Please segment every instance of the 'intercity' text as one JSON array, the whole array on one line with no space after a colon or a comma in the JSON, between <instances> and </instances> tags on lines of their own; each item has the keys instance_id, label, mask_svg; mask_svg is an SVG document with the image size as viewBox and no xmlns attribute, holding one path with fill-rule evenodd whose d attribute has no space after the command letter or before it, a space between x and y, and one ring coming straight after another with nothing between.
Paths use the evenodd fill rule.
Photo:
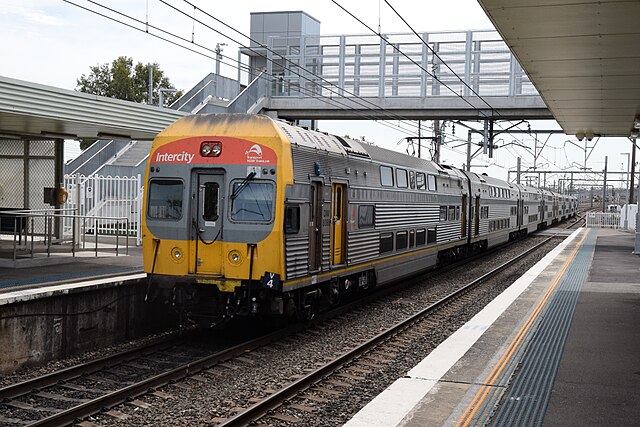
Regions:
<instances>
[{"instance_id":1,"label":"'intercity' text","mask_svg":"<svg viewBox=\"0 0 640 427\"><path fill-rule=\"evenodd\" d=\"M177 162L186 163L190 164L195 156L195 154L184 152L181 153L157 153L155 160L157 162Z\"/></svg>"}]
</instances>

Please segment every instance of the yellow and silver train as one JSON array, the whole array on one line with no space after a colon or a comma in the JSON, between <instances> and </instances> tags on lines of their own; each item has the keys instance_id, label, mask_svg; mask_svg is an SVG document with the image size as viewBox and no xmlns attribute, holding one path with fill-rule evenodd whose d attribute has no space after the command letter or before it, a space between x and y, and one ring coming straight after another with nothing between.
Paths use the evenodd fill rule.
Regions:
<instances>
[{"instance_id":1,"label":"yellow and silver train","mask_svg":"<svg viewBox=\"0 0 640 427\"><path fill-rule=\"evenodd\" d=\"M380 285L428 270L443 262L493 246L575 215L577 206L576 198L448 167L350 139L312 131L261 115L215 114L184 117L156 136L147 165L143 222L144 267L154 285L164 293L182 313L203 324L217 324L236 315L295 315L308 317L321 306L335 304L343 294Z\"/></svg>"}]
</instances>

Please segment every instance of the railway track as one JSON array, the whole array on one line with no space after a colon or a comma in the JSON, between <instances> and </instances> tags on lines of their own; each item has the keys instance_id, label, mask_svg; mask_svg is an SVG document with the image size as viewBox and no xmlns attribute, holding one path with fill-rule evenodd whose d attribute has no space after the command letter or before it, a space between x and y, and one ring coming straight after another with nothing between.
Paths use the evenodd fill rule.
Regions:
<instances>
[{"instance_id":1,"label":"railway track","mask_svg":"<svg viewBox=\"0 0 640 427\"><path fill-rule=\"evenodd\" d=\"M143 394L197 373L208 368L295 332L301 326L293 326L237 345L229 346L220 351L200 349L187 345L188 339L181 336L171 336L158 342L105 357L5 387L0 389L0 426L26 425L33 426L64 426L122 403L130 401Z\"/></svg>"},{"instance_id":2,"label":"railway track","mask_svg":"<svg viewBox=\"0 0 640 427\"><path fill-rule=\"evenodd\" d=\"M205 354L185 353L184 341L166 342L130 351L4 388L0 390L0 426L22 424L41 426L67 425L125 402L140 403L134 399L144 394L188 377L193 377L215 366L229 365L240 359L248 360L247 355L272 343L284 340L309 326L298 324L238 345ZM322 366L318 371L306 373L311 368L305 367L305 375L298 374L299 380L269 394L268 398L258 403L245 412L234 409L238 414L230 418L232 411L213 421L231 425L238 425L258 418L274 408L281 407L284 400L293 398L327 375L340 376L339 369L357 357L361 357L360 367L353 373L347 373L346 379L352 379L380 365L393 351L379 351L377 356L361 356L383 341L396 339L389 338L419 321L418 319L452 303L455 298L459 299L480 283L511 265L512 261L485 275L477 281L436 302L423 312L381 333L376 337ZM366 305L375 300L398 291L407 284L387 288L380 294L372 295L318 317L315 325L332 321L328 320L357 310L356 306ZM459 263L433 272L433 276L440 275L451 269L460 268ZM344 383L345 377L333 381L334 387ZM327 397L310 396L318 403ZM281 419L286 425L287 414L280 414ZM308 407L301 403L297 408L303 410ZM554 238L550 237L536 248ZM396 345L402 345L402 340L396 341ZM472 259L461 264L468 264ZM424 280L424 276L416 280Z\"/></svg>"},{"instance_id":3,"label":"railway track","mask_svg":"<svg viewBox=\"0 0 640 427\"><path fill-rule=\"evenodd\" d=\"M159 371L166 370L183 364L187 355L180 357L184 352L182 338L173 335L151 344L77 365L6 387L0 389L0 425L63 425L73 422L76 418L88 415L101 408L120 401L118 396L123 384L127 386L137 383L137 377L144 376L148 377Z\"/></svg>"}]
</instances>

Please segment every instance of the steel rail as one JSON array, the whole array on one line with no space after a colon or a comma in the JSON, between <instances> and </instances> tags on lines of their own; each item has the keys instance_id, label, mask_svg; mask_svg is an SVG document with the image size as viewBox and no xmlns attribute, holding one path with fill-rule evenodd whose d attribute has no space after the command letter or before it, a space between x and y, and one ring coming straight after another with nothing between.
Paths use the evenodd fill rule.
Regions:
<instances>
[{"instance_id":1,"label":"steel rail","mask_svg":"<svg viewBox=\"0 0 640 427\"><path fill-rule=\"evenodd\" d=\"M183 339L172 335L161 341L156 341L144 346L131 349L80 364L4 387L0 389L0 401L14 399L38 389L42 389L53 386L61 382L72 380L81 376L94 373L104 368L113 366L147 354L151 354L179 344Z\"/></svg>"},{"instance_id":2,"label":"steel rail","mask_svg":"<svg viewBox=\"0 0 640 427\"><path fill-rule=\"evenodd\" d=\"M214 365L225 361L290 334L294 331L304 327L301 325L295 325L269 334L201 358L197 360L120 389L48 417L27 425L32 426L64 426L72 423L76 420L84 418L97 413L106 408L118 405L152 390L197 373Z\"/></svg>"},{"instance_id":3,"label":"steel rail","mask_svg":"<svg viewBox=\"0 0 640 427\"><path fill-rule=\"evenodd\" d=\"M287 401L334 372L344 365L350 362L387 340L392 336L408 328L425 316L450 303L488 279L494 276L535 251L555 237L551 236L515 257L469 283L408 318L399 322L371 339L328 363L311 373L269 396L246 410L238 414L218 426L227 427L244 426L256 421L271 411L277 408Z\"/></svg>"}]
</instances>

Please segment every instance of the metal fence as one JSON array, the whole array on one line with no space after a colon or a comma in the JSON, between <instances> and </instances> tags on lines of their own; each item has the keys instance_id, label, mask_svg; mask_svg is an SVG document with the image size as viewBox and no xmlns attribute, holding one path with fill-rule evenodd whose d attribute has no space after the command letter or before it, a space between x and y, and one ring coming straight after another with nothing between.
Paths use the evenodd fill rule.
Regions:
<instances>
[{"instance_id":1,"label":"metal fence","mask_svg":"<svg viewBox=\"0 0 640 427\"><path fill-rule=\"evenodd\" d=\"M126 231L129 227L129 217L102 217L96 216L86 217L75 215L68 209L57 209L52 208L40 210L0 210L3 228L0 240L0 258L11 258L14 262L19 258L32 257L45 252L48 258L54 253L59 254L69 253L75 256L78 251L93 251L97 257L100 252L114 250L116 257L123 250L128 255L130 236ZM113 238L112 244L104 244L100 243L97 224L108 222L113 225L109 233ZM59 232L59 225L68 223L72 224L60 236ZM37 230L36 223L44 223L44 232ZM10 240L6 239L4 235L10 235Z\"/></svg>"},{"instance_id":2,"label":"metal fence","mask_svg":"<svg viewBox=\"0 0 640 427\"><path fill-rule=\"evenodd\" d=\"M588 212L586 215L586 226L590 228L605 228L620 229L620 214L618 213Z\"/></svg>"},{"instance_id":3,"label":"metal fence","mask_svg":"<svg viewBox=\"0 0 640 427\"><path fill-rule=\"evenodd\" d=\"M268 74L281 75L272 88L272 96L334 96L338 94L345 96L389 97L470 96L503 96L536 95L537 91L498 33L493 31L422 33L420 39L413 34L389 34L384 36L384 40L372 35L314 36L298 38L272 37L268 39L268 49L254 48L267 56L266 66ZM278 55L284 56L286 60L282 60Z\"/></svg>"},{"instance_id":4,"label":"metal fence","mask_svg":"<svg viewBox=\"0 0 640 427\"><path fill-rule=\"evenodd\" d=\"M64 209L75 211L77 216L91 220L88 222L74 221L70 218L64 218L63 235L68 236L74 234L80 238L87 233L105 236L114 236L119 232L135 238L136 245L141 244L141 216L142 193L141 176L131 177L117 177L93 175L89 176L77 175L65 175L64 185L70 195ZM127 218L127 228L118 230L122 225L121 218Z\"/></svg>"}]
</instances>

